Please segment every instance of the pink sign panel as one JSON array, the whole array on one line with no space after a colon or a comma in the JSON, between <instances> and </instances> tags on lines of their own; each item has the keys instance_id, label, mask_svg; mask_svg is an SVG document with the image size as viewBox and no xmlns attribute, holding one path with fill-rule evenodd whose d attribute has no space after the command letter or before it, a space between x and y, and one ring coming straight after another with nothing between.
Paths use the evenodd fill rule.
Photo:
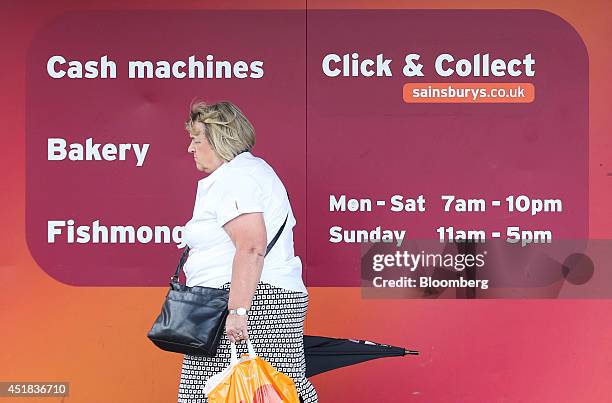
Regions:
<instances>
[{"instance_id":1,"label":"pink sign panel","mask_svg":"<svg viewBox=\"0 0 612 403\"><path fill-rule=\"evenodd\" d=\"M183 127L191 100L198 98L211 102L229 100L237 104L254 124L258 138L254 153L269 161L287 187L298 223L295 229L296 251L304 263L304 277L308 286L359 286L364 244L379 236L406 246L410 240L432 240L473 230L506 235L509 228L550 231L554 239L586 239L588 232L588 56L582 40L571 26L551 13L529 10L368 10L312 11L283 11L95 12L64 14L35 36L28 55L27 85L26 232L30 251L43 270L58 281L78 286L159 286L167 284L182 245L182 227L191 216L199 174L187 152L188 136Z\"/></svg>"},{"instance_id":2,"label":"pink sign panel","mask_svg":"<svg viewBox=\"0 0 612 403\"><path fill-rule=\"evenodd\" d=\"M505 237L509 226L527 230L550 230L554 239L586 239L588 228L588 56L583 42L574 29L561 18L543 11L405 10L339 11L310 11L308 18L307 214L308 278L309 286L359 285L362 243L356 242L359 231L384 238L384 231L405 231L404 239L437 240L439 227L456 231L476 230ZM403 92L406 83L428 89L441 83L457 88L469 82L481 87L524 84L536 90L533 102L487 103L449 103L431 103L408 103ZM561 200L562 210L536 213L509 211L507 197L522 195L534 200ZM330 206L342 197L371 201L371 208L341 211ZM485 200L486 210L461 210L458 200ZM456 197L448 212L442 195ZM419 196L424 199L422 212L418 208ZM504 61L505 70L498 65L495 59ZM501 206L491 206L493 200L501 201ZM420 63L421 75L414 73ZM399 208L392 203L394 196Z\"/></svg>"},{"instance_id":3,"label":"pink sign panel","mask_svg":"<svg viewBox=\"0 0 612 403\"><path fill-rule=\"evenodd\" d=\"M211 102L230 100L239 106L256 128L257 142L254 152L264 158L276 169L288 188L296 216L302 225L296 229L297 253L305 255L305 243L305 59L304 42L305 14L300 12L270 11L221 12L192 10L187 12L96 12L67 14L55 20L35 37L29 50L27 78L27 239L32 254L43 270L59 281L69 284L87 286L158 286L166 284L178 261L182 226L191 218L198 180L202 177L187 150L190 141L184 126L191 101L196 98ZM112 60L117 68L108 67Z\"/></svg>"}]
</instances>

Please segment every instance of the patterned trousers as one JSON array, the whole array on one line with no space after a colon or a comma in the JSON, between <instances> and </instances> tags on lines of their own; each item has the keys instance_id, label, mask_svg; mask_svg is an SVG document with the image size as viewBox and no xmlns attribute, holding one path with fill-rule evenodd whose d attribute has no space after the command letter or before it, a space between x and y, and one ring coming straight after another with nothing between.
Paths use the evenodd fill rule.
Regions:
<instances>
[{"instance_id":1,"label":"patterned trousers","mask_svg":"<svg viewBox=\"0 0 612 403\"><path fill-rule=\"evenodd\" d=\"M305 376L305 359L303 341L303 326L308 304L308 295L304 293L280 288L260 282L254 296L249 314L248 325L249 337L257 354L278 370L292 378L299 394L305 403L318 403L317 394L313 386ZM215 357L184 355L178 394L178 403L208 403L202 390L208 378L223 370L230 362L230 342L224 333ZM246 344L239 344L239 357L243 349L246 354ZM230 283L225 283L222 288L229 289Z\"/></svg>"}]
</instances>

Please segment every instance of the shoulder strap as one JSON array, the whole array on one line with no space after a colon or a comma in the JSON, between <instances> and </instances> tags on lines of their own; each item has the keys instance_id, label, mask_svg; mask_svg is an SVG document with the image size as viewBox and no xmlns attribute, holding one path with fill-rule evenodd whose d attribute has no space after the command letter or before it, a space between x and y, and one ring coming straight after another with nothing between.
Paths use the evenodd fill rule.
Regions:
<instances>
[{"instance_id":1,"label":"shoulder strap","mask_svg":"<svg viewBox=\"0 0 612 403\"><path fill-rule=\"evenodd\" d=\"M280 236L286 224L288 217L288 213L283 223L272 240L270 242L267 247L265 257L268 254L275 244Z\"/></svg>"},{"instance_id":2,"label":"shoulder strap","mask_svg":"<svg viewBox=\"0 0 612 403\"><path fill-rule=\"evenodd\" d=\"M183 267L187 259L190 249L187 245L184 249L174 274L171 278L171 281L177 282L179 278L179 274ZM283 223L279 229L274 237L267 246L265 257L269 253L279 238L285 226L288 219L288 213Z\"/></svg>"}]
</instances>

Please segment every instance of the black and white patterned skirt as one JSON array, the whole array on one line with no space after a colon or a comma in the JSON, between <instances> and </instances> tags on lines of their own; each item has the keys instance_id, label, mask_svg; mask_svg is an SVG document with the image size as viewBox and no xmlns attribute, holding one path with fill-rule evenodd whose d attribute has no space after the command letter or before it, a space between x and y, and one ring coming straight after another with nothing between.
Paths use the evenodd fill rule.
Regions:
<instances>
[{"instance_id":1,"label":"black and white patterned skirt","mask_svg":"<svg viewBox=\"0 0 612 403\"><path fill-rule=\"evenodd\" d=\"M303 341L303 326L308 304L308 294L275 287L269 284L260 282L254 295L248 321L248 334L256 353L278 370L292 378L302 399L306 403L318 402L317 394L313 386L305 376L305 359ZM229 340L224 333L215 357L204 357L184 354L178 396L178 403L208 403L202 389L209 377L218 373L230 364L230 345ZM246 351L246 344L242 343L238 345L238 355ZM230 283L225 283L222 288L229 289Z\"/></svg>"}]
</instances>

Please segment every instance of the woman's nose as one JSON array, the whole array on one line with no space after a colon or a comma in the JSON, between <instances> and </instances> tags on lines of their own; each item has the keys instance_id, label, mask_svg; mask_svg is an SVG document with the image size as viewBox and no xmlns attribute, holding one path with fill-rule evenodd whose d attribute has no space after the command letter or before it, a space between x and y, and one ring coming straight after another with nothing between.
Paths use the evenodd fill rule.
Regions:
<instances>
[{"instance_id":1,"label":"woman's nose","mask_svg":"<svg viewBox=\"0 0 612 403\"><path fill-rule=\"evenodd\" d=\"M188 147L187 151L189 152L187 153L193 153L195 150L193 146L193 144L190 144Z\"/></svg>"}]
</instances>

